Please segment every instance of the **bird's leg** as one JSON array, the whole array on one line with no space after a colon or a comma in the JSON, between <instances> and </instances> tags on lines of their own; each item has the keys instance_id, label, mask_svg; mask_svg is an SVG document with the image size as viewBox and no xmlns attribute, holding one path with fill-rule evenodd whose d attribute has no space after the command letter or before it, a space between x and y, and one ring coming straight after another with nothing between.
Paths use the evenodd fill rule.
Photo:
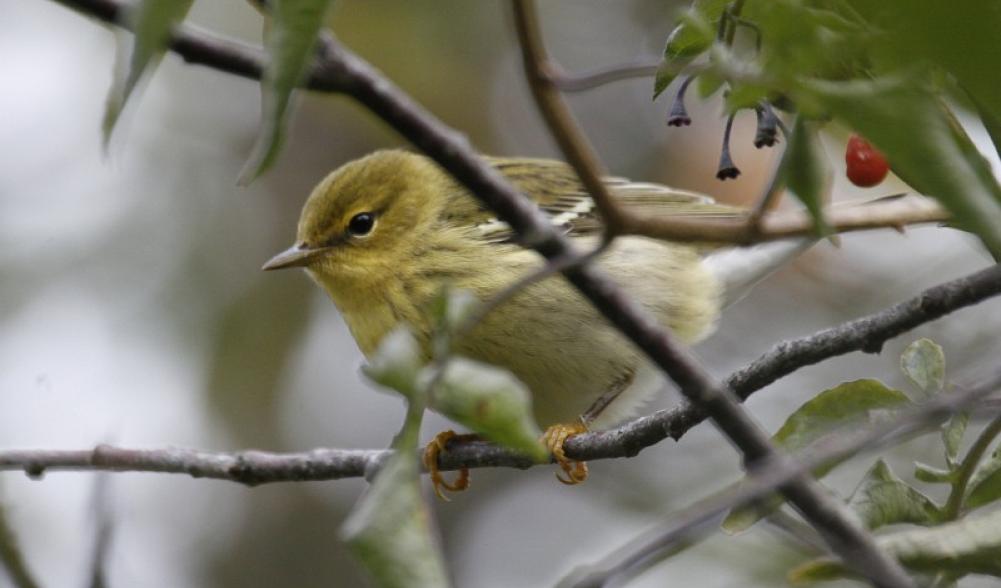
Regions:
<instances>
[{"instance_id":1,"label":"bird's leg","mask_svg":"<svg viewBox=\"0 0 1001 588\"><path fill-rule=\"evenodd\" d=\"M565 478L557 472L556 477L561 482L568 485L575 485L584 481L588 476L588 468L586 462L572 460L566 457L563 446L567 438L573 435L588 432L583 415L577 422L568 424L558 424L550 426L543 435L542 441L553 456L559 466L566 475Z\"/></svg>"},{"instance_id":2,"label":"bird's leg","mask_svg":"<svg viewBox=\"0 0 1001 588\"><path fill-rule=\"evenodd\" d=\"M549 450L564 473L566 477L556 474L557 479L561 482L568 485L576 485L586 480L588 476L588 468L586 462L573 460L566 457L563 446L566 440L571 436L590 431L588 425L596 419L600 413L626 389L632 384L634 374L630 373L628 376L615 383L610 389L600 396L576 422L569 424L557 424L549 427L543 435L542 441Z\"/></svg>"},{"instance_id":3,"label":"bird's leg","mask_svg":"<svg viewBox=\"0 0 1001 588\"><path fill-rule=\"evenodd\" d=\"M454 492L460 492L469 488L470 476L468 468L460 469L457 478L451 483L445 480L438 466L438 455L446 449L447 445L455 441L467 441L479 439L479 435L471 434L460 435L450 430L439 433L426 447L422 457L423 463L429 474L435 494L444 501L449 501L443 490Z\"/></svg>"}]
</instances>

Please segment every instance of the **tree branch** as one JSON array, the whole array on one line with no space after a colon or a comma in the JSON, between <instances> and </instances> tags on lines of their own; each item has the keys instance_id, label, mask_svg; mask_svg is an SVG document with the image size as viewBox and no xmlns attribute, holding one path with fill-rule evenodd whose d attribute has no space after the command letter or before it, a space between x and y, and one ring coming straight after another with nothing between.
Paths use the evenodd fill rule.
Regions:
<instances>
[{"instance_id":1,"label":"tree branch","mask_svg":"<svg viewBox=\"0 0 1001 588\"><path fill-rule=\"evenodd\" d=\"M615 202L603 178L606 174L599 158L588 140L576 123L552 76L552 65L541 38L540 26L532 2L515 0L513 4L515 16L515 26L523 59L525 73L537 105L547 123L551 134L590 195L600 213L604 226L606 242L620 233L626 212Z\"/></svg>"},{"instance_id":2,"label":"tree branch","mask_svg":"<svg viewBox=\"0 0 1001 588\"><path fill-rule=\"evenodd\" d=\"M640 58L633 61L600 68L580 73L568 73L555 63L550 64L550 78L557 88L564 92L577 92L592 89L612 82L635 78L650 77L656 74L661 62L661 58Z\"/></svg>"},{"instance_id":3,"label":"tree branch","mask_svg":"<svg viewBox=\"0 0 1001 588\"><path fill-rule=\"evenodd\" d=\"M676 241L746 244L814 234L813 220L805 211L798 210L766 214L757 225L741 219L728 220L663 217L652 219L631 217L626 226L621 227L623 234L633 234ZM264 51L237 41L224 39L192 26L184 25L175 30L170 49L185 61L251 79L259 79L263 71ZM824 213L828 224L836 233L946 221L950 215L930 199L907 204L893 202L849 209L835 207ZM315 62L303 84L308 89L323 92L351 92L350 88L357 79L338 60L353 61L351 54L341 57L342 51L329 37L324 44L326 51L338 55L337 61L323 60ZM52 0L75 11L124 28L131 26L124 17L126 5L120 0ZM555 70L548 73L558 86L561 74ZM364 68L377 75L367 63Z\"/></svg>"},{"instance_id":4,"label":"tree branch","mask_svg":"<svg viewBox=\"0 0 1001 588\"><path fill-rule=\"evenodd\" d=\"M319 449L300 453L275 453L259 451L216 453L177 448L140 450L101 445L93 450L0 450L0 470L24 470L29 476L38 477L48 470L79 470L127 472L156 472L188 474L194 477L227 480L250 485L276 482L333 480L364 475L390 455L388 450ZM873 314L809 336L780 343L724 380L742 399L800 368L853 351L878 352L884 342L916 327L1001 293L1001 265L992 267L931 288L911 299ZM643 449L670 437L677 440L707 417L689 404L635 419L615 429L578 435L568 440L565 447L568 457L586 461L634 456ZM529 468L536 464L522 456L486 442L477 441L452 444L439 458L441 470L495 467Z\"/></svg>"}]
</instances>

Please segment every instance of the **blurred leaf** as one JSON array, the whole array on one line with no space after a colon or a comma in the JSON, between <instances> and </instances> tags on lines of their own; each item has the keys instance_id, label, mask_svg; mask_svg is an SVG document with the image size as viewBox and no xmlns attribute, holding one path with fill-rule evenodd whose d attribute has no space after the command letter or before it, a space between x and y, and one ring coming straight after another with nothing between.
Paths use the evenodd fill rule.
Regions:
<instances>
[{"instance_id":1,"label":"blurred leaf","mask_svg":"<svg viewBox=\"0 0 1001 588\"><path fill-rule=\"evenodd\" d=\"M938 468L919 462L915 462L914 477L922 482L931 483L947 483L951 484L956 478L956 474L952 471Z\"/></svg>"},{"instance_id":2,"label":"blurred leaf","mask_svg":"<svg viewBox=\"0 0 1001 588\"><path fill-rule=\"evenodd\" d=\"M345 522L341 531L342 536L372 575L377 586L384 588L403 588L413 586L444 587L450 584L443 557L434 535L430 515L420 490L420 468L415 454L422 410L409 410L406 424L393 445L395 452L376 475L373 483Z\"/></svg>"},{"instance_id":3,"label":"blurred leaf","mask_svg":"<svg viewBox=\"0 0 1001 588\"><path fill-rule=\"evenodd\" d=\"M703 52L711 46L715 39L718 21L731 0L696 0L691 7L681 13L678 18L679 24L670 34L667 40L664 51L664 59L668 61L681 58L691 58Z\"/></svg>"},{"instance_id":4,"label":"blurred leaf","mask_svg":"<svg viewBox=\"0 0 1001 588\"><path fill-rule=\"evenodd\" d=\"M995 501L1001 498L1001 448L994 451L988 459L982 461L977 467L969 483L968 496L964 502L965 506L970 509L977 508Z\"/></svg>"},{"instance_id":5,"label":"blurred leaf","mask_svg":"<svg viewBox=\"0 0 1001 588\"><path fill-rule=\"evenodd\" d=\"M995 256L1001 255L1001 190L987 162L938 96L919 79L896 77L875 80L839 83L816 81L804 84L805 94L802 98L814 101L852 126L886 155L894 172L918 191L938 199L955 217L961 227L976 233Z\"/></svg>"},{"instance_id":6,"label":"blurred leaf","mask_svg":"<svg viewBox=\"0 0 1001 588\"><path fill-rule=\"evenodd\" d=\"M833 429L853 423L860 425L872 424L886 412L903 408L910 401L902 392L888 388L877 380L864 379L844 383L824 391L805 403L790 416L772 439L780 447L790 452L801 450ZM729 534L735 534L743 531L781 506L783 500L776 494L753 505L731 511L722 524L722 529ZM815 477L825 476L837 463L832 463L813 471Z\"/></svg>"},{"instance_id":7,"label":"blurred leaf","mask_svg":"<svg viewBox=\"0 0 1001 588\"><path fill-rule=\"evenodd\" d=\"M680 67L677 63L665 61L660 64L655 74L653 99L655 100L670 84L679 74Z\"/></svg>"},{"instance_id":8,"label":"blurred leaf","mask_svg":"<svg viewBox=\"0 0 1001 588\"><path fill-rule=\"evenodd\" d=\"M796 585L805 585L820 582L831 581L843 578L849 575L840 562L830 559L822 558L809 561L795 568L788 573L787 578L790 583Z\"/></svg>"},{"instance_id":9,"label":"blurred leaf","mask_svg":"<svg viewBox=\"0 0 1001 588\"><path fill-rule=\"evenodd\" d=\"M1001 45L997 41L997 33L1001 28L1001 4L994 2L915 2L911 0L883 0L879 2L853 0L856 9L881 30L881 34L873 38L873 51L879 59L905 67L924 61L937 66L948 72L973 98L975 102L996 119L1001 119L1001 87L997 83L996 65L1001 61Z\"/></svg>"},{"instance_id":10,"label":"blurred leaf","mask_svg":"<svg viewBox=\"0 0 1001 588\"><path fill-rule=\"evenodd\" d=\"M927 395L937 394L943 390L945 378L945 357L942 347L926 337L915 341L908 346L901 355L901 368L904 374L913 382Z\"/></svg>"},{"instance_id":11,"label":"blurred leaf","mask_svg":"<svg viewBox=\"0 0 1001 588\"><path fill-rule=\"evenodd\" d=\"M928 529L917 529L891 534L878 538L878 543L910 568L929 572L947 571L1001 575L1001 511L995 511L979 517L969 516L959 521Z\"/></svg>"},{"instance_id":12,"label":"blurred leaf","mask_svg":"<svg viewBox=\"0 0 1001 588\"><path fill-rule=\"evenodd\" d=\"M733 113L743 109L749 109L754 108L759 105L768 98L769 89L763 85L751 84L740 84L736 85L731 85L730 91L725 95L727 113Z\"/></svg>"},{"instance_id":13,"label":"blurred leaf","mask_svg":"<svg viewBox=\"0 0 1001 588\"><path fill-rule=\"evenodd\" d=\"M997 154L1001 157L1001 118L995 115L980 104L975 97L971 96L978 113L986 131L987 131Z\"/></svg>"},{"instance_id":14,"label":"blurred leaf","mask_svg":"<svg viewBox=\"0 0 1001 588\"><path fill-rule=\"evenodd\" d=\"M362 367L362 372L376 383L394 389L412 401L419 388L418 379L427 359L416 339L406 326L396 328L383 338L369 362Z\"/></svg>"},{"instance_id":15,"label":"blurred leaf","mask_svg":"<svg viewBox=\"0 0 1001 588\"><path fill-rule=\"evenodd\" d=\"M128 11L128 17L134 36L128 69L124 79L113 84L106 101L106 106L102 128L104 143L108 143L113 129L125 104L145 71L156 67L168 44L173 28L184 20L194 0L141 0L138 5Z\"/></svg>"},{"instance_id":16,"label":"blurred leaf","mask_svg":"<svg viewBox=\"0 0 1001 588\"><path fill-rule=\"evenodd\" d=\"M880 458L866 474L849 500L849 505L859 516L868 529L875 529L889 524L910 523L921 525L931 525L941 521L941 509L930 499L895 475L884 461Z\"/></svg>"},{"instance_id":17,"label":"blurred leaf","mask_svg":"<svg viewBox=\"0 0 1001 588\"><path fill-rule=\"evenodd\" d=\"M704 100L716 93L724 85L724 79L712 70L708 70L699 74L696 79L696 85L699 97Z\"/></svg>"},{"instance_id":18,"label":"blurred leaf","mask_svg":"<svg viewBox=\"0 0 1001 588\"><path fill-rule=\"evenodd\" d=\"M801 115L797 120L784 156L782 172L787 186L808 210L814 222L814 230L819 237L831 232L823 217L823 207L827 191L830 185L831 175L829 163L826 155L819 141L815 125L807 121Z\"/></svg>"},{"instance_id":19,"label":"blurred leaf","mask_svg":"<svg viewBox=\"0 0 1001 588\"><path fill-rule=\"evenodd\" d=\"M950 468L954 468L959 464L958 455L969 420L969 413L961 412L952 416L948 422L943 425L942 430L942 437L945 450L945 456Z\"/></svg>"},{"instance_id":20,"label":"blurred leaf","mask_svg":"<svg viewBox=\"0 0 1001 588\"><path fill-rule=\"evenodd\" d=\"M668 36L663 54L663 61L656 72L653 99L655 99L666 89L679 73L693 58L702 53L711 46L715 39L718 21L730 0L696 0L691 7L681 13L678 18L679 23Z\"/></svg>"},{"instance_id":21,"label":"blurred leaf","mask_svg":"<svg viewBox=\"0 0 1001 588\"><path fill-rule=\"evenodd\" d=\"M267 35L267 44L270 61L265 70L262 81L262 118L258 136L249 159L241 172L239 182L242 186L248 184L272 165L281 147L292 94L306 74L311 63L318 35L324 22L332 0L273 0L272 23Z\"/></svg>"},{"instance_id":22,"label":"blurred leaf","mask_svg":"<svg viewBox=\"0 0 1001 588\"><path fill-rule=\"evenodd\" d=\"M452 332L457 328L473 313L480 303L479 299L471 291L457 288L445 287L434 299L431 304L431 315L435 324L440 325L448 332Z\"/></svg>"},{"instance_id":23,"label":"blurred leaf","mask_svg":"<svg viewBox=\"0 0 1001 588\"><path fill-rule=\"evenodd\" d=\"M541 432L532 417L531 398L527 388L508 371L486 364L460 357L454 357L448 361L437 385L433 392L432 407L446 416L495 442L526 454L537 460L544 460L548 454L540 440Z\"/></svg>"},{"instance_id":24,"label":"blurred leaf","mask_svg":"<svg viewBox=\"0 0 1001 588\"><path fill-rule=\"evenodd\" d=\"M806 76L821 79L844 79L863 75L867 68L868 39L873 33L865 22L829 2L806 2L799 0L773 0L769 2L750 2L745 5L743 17L758 26L761 32L761 52L757 53L754 60L781 94L798 80ZM819 8L826 3L830 9Z\"/></svg>"},{"instance_id":25,"label":"blurred leaf","mask_svg":"<svg viewBox=\"0 0 1001 588\"><path fill-rule=\"evenodd\" d=\"M1001 576L1001 511L995 511L979 517L967 517L960 521L930 528L913 529L876 537L878 544L911 570L929 573L946 573L958 575L977 574ZM820 558L807 563L790 572L789 577L794 583L803 584L849 576L847 570L838 562L825 558Z\"/></svg>"}]
</instances>

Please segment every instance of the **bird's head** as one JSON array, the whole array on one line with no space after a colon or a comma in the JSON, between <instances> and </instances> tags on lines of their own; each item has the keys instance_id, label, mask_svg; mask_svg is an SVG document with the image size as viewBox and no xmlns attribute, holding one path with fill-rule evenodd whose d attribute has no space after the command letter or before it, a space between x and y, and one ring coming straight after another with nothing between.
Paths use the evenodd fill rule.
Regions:
<instances>
[{"instance_id":1,"label":"bird's head","mask_svg":"<svg viewBox=\"0 0 1001 588\"><path fill-rule=\"evenodd\" d=\"M328 175L313 191L304 206L298 226L296 243L270 260L262 268L267 271L302 266L331 290L354 286L372 285L406 265L406 259L418 253L441 213L448 177L435 164L425 157L398 150L385 150L348 163Z\"/></svg>"}]
</instances>

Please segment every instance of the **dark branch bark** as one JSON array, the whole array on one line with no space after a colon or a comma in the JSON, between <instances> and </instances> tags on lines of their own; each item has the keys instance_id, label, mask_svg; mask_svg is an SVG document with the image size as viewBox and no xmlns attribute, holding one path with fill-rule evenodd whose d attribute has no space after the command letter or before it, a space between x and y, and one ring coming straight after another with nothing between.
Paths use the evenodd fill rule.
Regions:
<instances>
[{"instance_id":1,"label":"dark branch bark","mask_svg":"<svg viewBox=\"0 0 1001 588\"><path fill-rule=\"evenodd\" d=\"M18 450L0 451L0 470L23 470L30 476L40 476L47 470L81 469L89 470L185 473L193 476L234 481L250 485L274 482L331 480L362 476L389 455L385 450L318 449L310 452L281 454L257 451L217 453L179 449L136 450L100 446L93 450ZM800 368L849 352L877 348L885 341L918 326L1001 293L1001 265L992 267L931 288L911 299L876 313L809 336L780 343L747 366L731 374L725 381L744 400L756 391ZM615 429L576 436L566 442L567 455L574 459L591 460L634 456L642 450L669 437L679 439L690 429L705 420L705 414L687 404L633 420ZM440 466L445 470L488 467L527 468L537 464L506 449L485 442L477 441L456 444L440 455Z\"/></svg>"}]
</instances>

